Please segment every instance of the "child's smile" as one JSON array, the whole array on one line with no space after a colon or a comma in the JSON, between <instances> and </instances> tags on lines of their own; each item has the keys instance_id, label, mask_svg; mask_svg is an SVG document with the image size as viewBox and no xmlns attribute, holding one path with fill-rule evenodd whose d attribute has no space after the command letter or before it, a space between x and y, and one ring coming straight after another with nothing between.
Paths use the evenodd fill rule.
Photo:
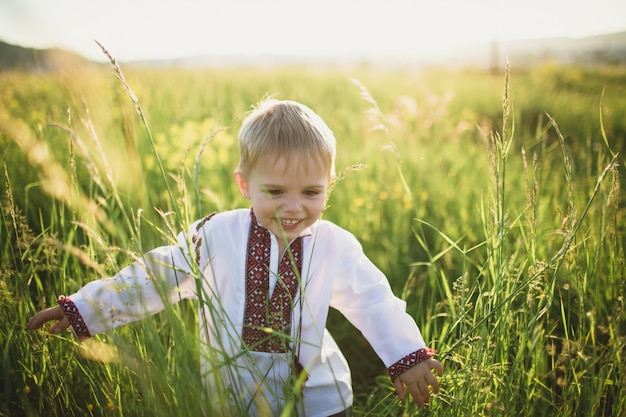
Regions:
<instances>
[{"instance_id":1,"label":"child's smile","mask_svg":"<svg viewBox=\"0 0 626 417\"><path fill-rule=\"evenodd\" d=\"M296 228L297 226L301 221L302 220L292 219L280 219L282 226L285 230L290 229Z\"/></svg>"}]
</instances>

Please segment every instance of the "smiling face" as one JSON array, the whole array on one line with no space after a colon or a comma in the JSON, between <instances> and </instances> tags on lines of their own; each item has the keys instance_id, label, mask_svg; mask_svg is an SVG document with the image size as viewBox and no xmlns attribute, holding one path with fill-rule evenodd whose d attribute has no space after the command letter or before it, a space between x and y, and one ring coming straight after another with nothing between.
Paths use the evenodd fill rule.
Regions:
<instances>
[{"instance_id":1,"label":"smiling face","mask_svg":"<svg viewBox=\"0 0 626 417\"><path fill-rule=\"evenodd\" d=\"M242 194L245 198L251 200L255 215L260 223L277 237L281 253L285 250L286 244L298 236L307 228L320 218L324 208L329 185L331 178L329 168L315 162L309 158L300 157L287 161L284 157L272 158L267 157L259 161L245 174L239 172L235 173L235 179Z\"/></svg>"}]
</instances>

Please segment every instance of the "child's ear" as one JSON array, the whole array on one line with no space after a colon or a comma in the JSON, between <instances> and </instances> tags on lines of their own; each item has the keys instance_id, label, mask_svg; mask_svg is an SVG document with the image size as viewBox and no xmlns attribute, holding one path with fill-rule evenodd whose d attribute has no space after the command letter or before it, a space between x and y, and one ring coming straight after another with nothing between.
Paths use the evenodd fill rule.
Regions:
<instances>
[{"instance_id":1,"label":"child's ear","mask_svg":"<svg viewBox=\"0 0 626 417\"><path fill-rule=\"evenodd\" d=\"M236 171L233 175L235 180L242 195L245 199L250 199L250 195L249 191L248 182L246 178L241 173L237 172Z\"/></svg>"}]
</instances>

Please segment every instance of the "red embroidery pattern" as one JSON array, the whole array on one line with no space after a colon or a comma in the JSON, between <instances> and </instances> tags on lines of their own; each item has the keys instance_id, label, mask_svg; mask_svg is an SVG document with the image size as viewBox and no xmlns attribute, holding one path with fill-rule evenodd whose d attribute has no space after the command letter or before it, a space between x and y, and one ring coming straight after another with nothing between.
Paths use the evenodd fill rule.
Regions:
<instances>
[{"instance_id":1,"label":"red embroidery pattern","mask_svg":"<svg viewBox=\"0 0 626 417\"><path fill-rule=\"evenodd\" d=\"M58 305L61 306L72 327L74 331L77 336L81 336L92 337L80 313L74 303L68 298L64 297L60 297L57 301Z\"/></svg>"},{"instance_id":2,"label":"red embroidery pattern","mask_svg":"<svg viewBox=\"0 0 626 417\"><path fill-rule=\"evenodd\" d=\"M258 224L253 212L251 210L251 225L249 233L246 266L246 299L243 332L243 344L254 351L267 352L287 352L287 340L284 335L290 335L291 329L291 314L298 287L300 273L302 268L302 241L300 237L293 241L281 260L279 267L279 273L274 290L270 299L269 294L269 267L271 242L269 231ZM268 333L267 328L273 331Z\"/></svg>"},{"instance_id":3,"label":"red embroidery pattern","mask_svg":"<svg viewBox=\"0 0 626 417\"><path fill-rule=\"evenodd\" d=\"M435 355L436 351L430 348L422 348L406 356L395 363L388 368L388 373L392 380L402 373L408 369L425 360Z\"/></svg>"}]
</instances>

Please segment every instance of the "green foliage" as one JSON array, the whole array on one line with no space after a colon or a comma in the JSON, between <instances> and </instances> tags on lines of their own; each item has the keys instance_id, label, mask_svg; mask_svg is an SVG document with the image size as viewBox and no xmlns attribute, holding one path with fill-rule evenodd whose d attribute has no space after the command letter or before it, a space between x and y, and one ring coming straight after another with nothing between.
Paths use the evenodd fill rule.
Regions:
<instances>
[{"instance_id":1,"label":"green foliage","mask_svg":"<svg viewBox=\"0 0 626 417\"><path fill-rule=\"evenodd\" d=\"M441 391L425 410L397 400L383 366L356 330L334 313L328 324L352 366L356 395L355 414L373 416L424 415L453 416L539 415L552 416L621 416L626 412L624 278L624 198L620 189L625 135L624 71L545 67L520 74L513 71L498 75L469 71L332 70L299 68L270 70L131 69L122 73L92 69L73 74L0 74L0 152L3 170L0 254L1 366L0 415L95 415L110 416L199 415L202 391L199 379L195 308L190 302L173 305L152 319L115 330L81 347L69 336L24 331L29 316L97 277L111 275L144 251L168 241L174 232L207 213L246 205L231 179L237 160L236 135L249 107L268 95L303 101L323 117L338 137L338 167L346 176L334 186L324 217L354 232L373 261L385 272L446 367Z\"/></svg>"}]
</instances>

